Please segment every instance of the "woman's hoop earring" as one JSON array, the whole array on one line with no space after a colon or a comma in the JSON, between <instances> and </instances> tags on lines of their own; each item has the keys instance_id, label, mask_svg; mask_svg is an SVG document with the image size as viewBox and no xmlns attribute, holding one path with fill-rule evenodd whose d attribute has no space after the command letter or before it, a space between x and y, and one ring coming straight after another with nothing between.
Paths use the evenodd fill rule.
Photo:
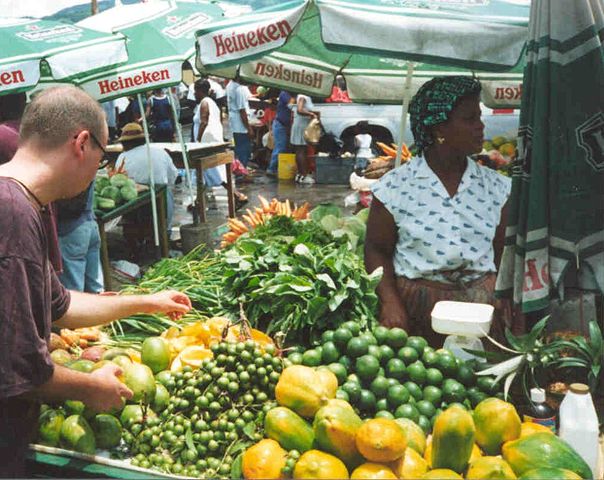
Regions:
<instances>
[{"instance_id":1,"label":"woman's hoop earring","mask_svg":"<svg viewBox=\"0 0 604 480\"><path fill-rule=\"evenodd\" d=\"M441 144L445 143L445 138L443 137L437 137L437 139L436 139L439 144Z\"/></svg>"}]
</instances>

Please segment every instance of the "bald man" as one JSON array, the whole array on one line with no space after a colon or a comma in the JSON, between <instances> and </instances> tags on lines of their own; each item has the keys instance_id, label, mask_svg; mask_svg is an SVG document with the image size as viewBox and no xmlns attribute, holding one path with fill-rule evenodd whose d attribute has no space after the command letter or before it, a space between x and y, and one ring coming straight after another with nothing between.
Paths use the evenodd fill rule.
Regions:
<instances>
[{"instance_id":1,"label":"bald man","mask_svg":"<svg viewBox=\"0 0 604 480\"><path fill-rule=\"evenodd\" d=\"M52 324L64 328L75 328L99 325L137 313L166 313L174 319L187 312L192 304L186 295L173 291L141 296L101 296L66 290L60 283L48 259L48 239L42 221L42 214L49 202L73 197L85 190L95 176L108 139L108 131L103 110L90 96L75 87L59 87L43 91L27 108L21 122L19 147L12 160L0 167L0 477L24 477L24 454L35 430L40 401L80 400L96 411L105 411L122 406L122 398L131 398L132 392L116 378L121 372L117 365L108 365L88 374L74 371L52 363L47 346Z\"/></svg>"}]
</instances>

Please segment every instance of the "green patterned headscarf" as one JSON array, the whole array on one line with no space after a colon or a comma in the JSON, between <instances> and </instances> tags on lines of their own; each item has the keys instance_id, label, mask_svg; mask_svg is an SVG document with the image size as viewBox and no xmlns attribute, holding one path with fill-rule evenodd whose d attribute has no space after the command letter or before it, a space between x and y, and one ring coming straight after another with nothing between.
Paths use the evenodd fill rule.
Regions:
<instances>
[{"instance_id":1,"label":"green patterned headscarf","mask_svg":"<svg viewBox=\"0 0 604 480\"><path fill-rule=\"evenodd\" d=\"M443 76L434 78L422 85L410 103L409 109L411 129L414 137L415 145L420 155L426 148L434 143L434 138L429 131L429 127L445 122L459 100L463 97L474 94L478 94L481 90L481 85L478 79L470 76Z\"/></svg>"}]
</instances>

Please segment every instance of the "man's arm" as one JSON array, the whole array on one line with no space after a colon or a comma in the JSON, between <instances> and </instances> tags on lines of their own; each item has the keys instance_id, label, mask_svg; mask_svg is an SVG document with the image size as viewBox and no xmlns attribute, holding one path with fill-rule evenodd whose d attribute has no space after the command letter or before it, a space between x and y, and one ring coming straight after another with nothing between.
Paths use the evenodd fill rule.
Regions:
<instances>
[{"instance_id":1,"label":"man's arm","mask_svg":"<svg viewBox=\"0 0 604 480\"><path fill-rule=\"evenodd\" d=\"M396 326L407 329L408 325L408 319L406 309L403 302L398 293L393 264L393 256L397 239L397 229L393 217L383 204L374 196L371 206L367 224L367 235L365 245L365 264L367 272L371 272L379 267L383 267L383 276L376 290L380 301L380 323L390 327Z\"/></svg>"},{"instance_id":2,"label":"man's arm","mask_svg":"<svg viewBox=\"0 0 604 480\"><path fill-rule=\"evenodd\" d=\"M174 291L167 291L146 295L126 295L102 296L74 291L70 291L71 299L68 311L54 324L60 327L74 329L106 324L112 321L139 313L165 313L173 319L177 319L191 309L191 302L185 294Z\"/></svg>"}]
</instances>

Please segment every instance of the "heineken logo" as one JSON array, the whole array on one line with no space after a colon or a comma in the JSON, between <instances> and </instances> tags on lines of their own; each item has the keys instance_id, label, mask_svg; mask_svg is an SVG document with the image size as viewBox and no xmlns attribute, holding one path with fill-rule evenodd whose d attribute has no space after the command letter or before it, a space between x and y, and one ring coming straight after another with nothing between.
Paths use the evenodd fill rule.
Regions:
<instances>
[{"instance_id":1,"label":"heineken logo","mask_svg":"<svg viewBox=\"0 0 604 480\"><path fill-rule=\"evenodd\" d=\"M81 29L72 25L63 25L47 28L29 28L28 31L19 32L17 35L22 38L29 41L44 41L49 39L68 35L79 34L83 31Z\"/></svg>"},{"instance_id":2,"label":"heineken logo","mask_svg":"<svg viewBox=\"0 0 604 480\"><path fill-rule=\"evenodd\" d=\"M600 172L604 171L604 114L600 111L578 127L576 130L577 144L583 149L586 154L586 160L594 170Z\"/></svg>"},{"instance_id":3,"label":"heineken logo","mask_svg":"<svg viewBox=\"0 0 604 480\"><path fill-rule=\"evenodd\" d=\"M213 39L216 51L216 57L218 58L230 53L241 52L256 47L278 41L286 38L293 31L287 19L264 26L258 27L252 30L241 33L235 31L230 34L224 35L222 34L214 35Z\"/></svg>"},{"instance_id":4,"label":"heineken logo","mask_svg":"<svg viewBox=\"0 0 604 480\"><path fill-rule=\"evenodd\" d=\"M105 80L97 82L101 96L104 95L124 90L170 80L171 78L170 72L167 68L162 70L152 71L142 71L138 74L126 77L119 76L114 80Z\"/></svg>"},{"instance_id":5,"label":"heineken logo","mask_svg":"<svg viewBox=\"0 0 604 480\"><path fill-rule=\"evenodd\" d=\"M0 86L13 85L11 84L25 83L25 78L22 70L13 70L15 71L0 72Z\"/></svg>"},{"instance_id":6,"label":"heineken logo","mask_svg":"<svg viewBox=\"0 0 604 480\"><path fill-rule=\"evenodd\" d=\"M168 18L168 22L172 24L161 31L167 36L174 39L180 38L199 29L204 24L210 20L209 16L202 13L195 13L182 19L174 16Z\"/></svg>"},{"instance_id":7,"label":"heineken logo","mask_svg":"<svg viewBox=\"0 0 604 480\"><path fill-rule=\"evenodd\" d=\"M495 100L511 100L520 101L522 96L522 83L521 83L514 87L497 87L495 91Z\"/></svg>"},{"instance_id":8,"label":"heineken logo","mask_svg":"<svg viewBox=\"0 0 604 480\"><path fill-rule=\"evenodd\" d=\"M320 90L323 82L324 74L317 72L308 72L304 69L301 70L288 68L281 63L277 65L273 65L261 62L258 62L254 71L255 75L273 80L279 80L309 87Z\"/></svg>"}]
</instances>

